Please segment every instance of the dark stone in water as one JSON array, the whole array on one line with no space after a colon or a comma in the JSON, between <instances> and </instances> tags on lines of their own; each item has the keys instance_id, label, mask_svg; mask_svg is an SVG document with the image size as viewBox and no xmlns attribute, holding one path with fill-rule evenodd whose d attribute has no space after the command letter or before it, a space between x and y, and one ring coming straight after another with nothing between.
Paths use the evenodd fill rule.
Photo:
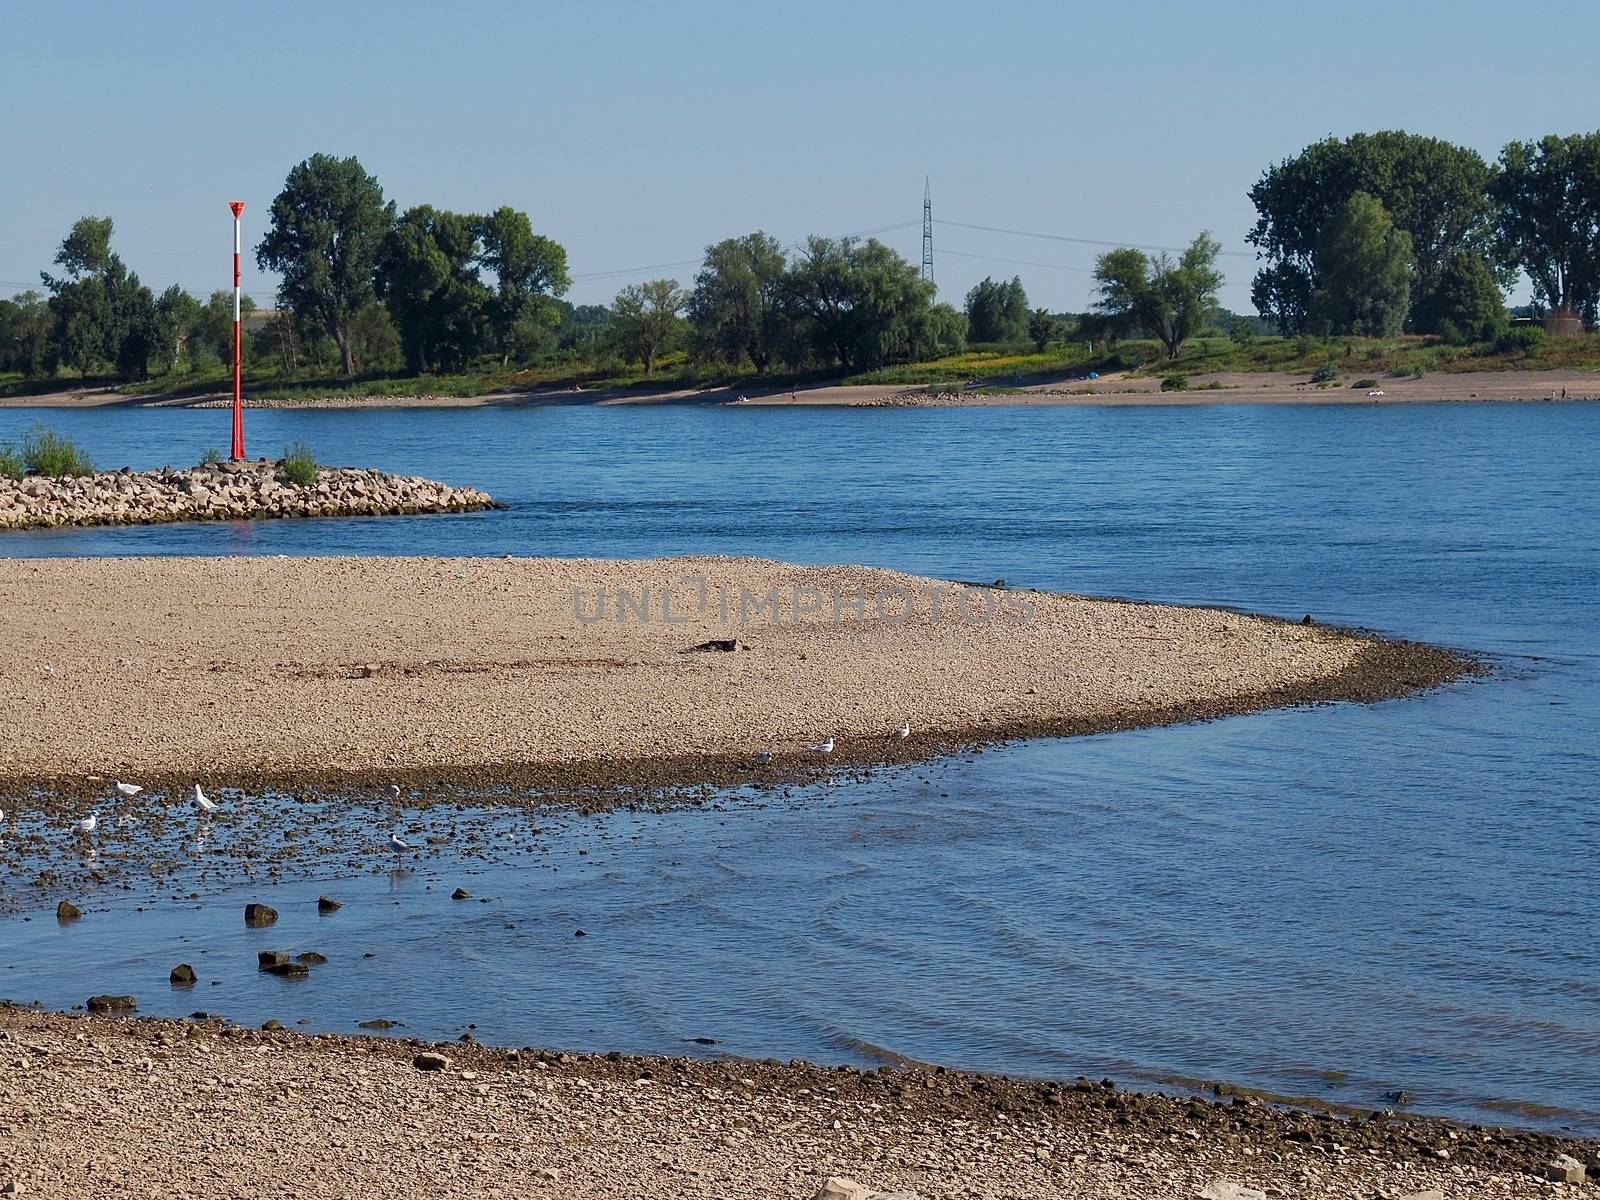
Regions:
<instances>
[{"instance_id":1,"label":"dark stone in water","mask_svg":"<svg viewBox=\"0 0 1600 1200\"><path fill-rule=\"evenodd\" d=\"M245 906L244 915L246 925L252 927L262 927L273 924L278 918L278 912L268 905L260 903L250 903Z\"/></svg>"},{"instance_id":2,"label":"dark stone in water","mask_svg":"<svg viewBox=\"0 0 1600 1200\"><path fill-rule=\"evenodd\" d=\"M574 937L584 937L588 936L585 930L581 929L577 929L574 933Z\"/></svg>"},{"instance_id":3,"label":"dark stone in water","mask_svg":"<svg viewBox=\"0 0 1600 1200\"><path fill-rule=\"evenodd\" d=\"M263 950L258 952L258 967L262 970L269 970L289 962L289 956L284 952L273 950Z\"/></svg>"},{"instance_id":4,"label":"dark stone in water","mask_svg":"<svg viewBox=\"0 0 1600 1200\"><path fill-rule=\"evenodd\" d=\"M1301 624L1305 626L1312 626L1316 624L1312 614L1306 613L1302 619Z\"/></svg>"},{"instance_id":5,"label":"dark stone in water","mask_svg":"<svg viewBox=\"0 0 1600 1200\"><path fill-rule=\"evenodd\" d=\"M103 994L90 997L85 1004L90 1012L101 1013L127 1012L135 1010L137 1006L135 998L130 995L116 995Z\"/></svg>"},{"instance_id":6,"label":"dark stone in water","mask_svg":"<svg viewBox=\"0 0 1600 1200\"><path fill-rule=\"evenodd\" d=\"M56 914L59 921L71 921L82 917L82 911L70 901L62 900L58 905Z\"/></svg>"},{"instance_id":7,"label":"dark stone in water","mask_svg":"<svg viewBox=\"0 0 1600 1200\"><path fill-rule=\"evenodd\" d=\"M327 957L320 952L308 951L295 956L298 962L309 965L320 965L328 962Z\"/></svg>"},{"instance_id":8,"label":"dark stone in water","mask_svg":"<svg viewBox=\"0 0 1600 1200\"><path fill-rule=\"evenodd\" d=\"M384 1018L377 1018L358 1022L358 1028L381 1030L387 1030L395 1027L395 1022Z\"/></svg>"},{"instance_id":9,"label":"dark stone in water","mask_svg":"<svg viewBox=\"0 0 1600 1200\"><path fill-rule=\"evenodd\" d=\"M342 906L342 902L327 896L319 896L317 904L319 913L324 914L328 914L339 910Z\"/></svg>"},{"instance_id":10,"label":"dark stone in water","mask_svg":"<svg viewBox=\"0 0 1600 1200\"><path fill-rule=\"evenodd\" d=\"M470 894L464 889L458 886L452 893L451 898L456 901L470 899Z\"/></svg>"},{"instance_id":11,"label":"dark stone in water","mask_svg":"<svg viewBox=\"0 0 1600 1200\"><path fill-rule=\"evenodd\" d=\"M282 1030L284 1027L280 1021L276 1019L269 1019L262 1024L261 1028L265 1031Z\"/></svg>"},{"instance_id":12,"label":"dark stone in water","mask_svg":"<svg viewBox=\"0 0 1600 1200\"><path fill-rule=\"evenodd\" d=\"M703 1036L698 1036L691 1039L694 1043L708 1046L717 1044L717 1039Z\"/></svg>"},{"instance_id":13,"label":"dark stone in water","mask_svg":"<svg viewBox=\"0 0 1600 1200\"><path fill-rule=\"evenodd\" d=\"M170 983L175 987L191 987L196 983L197 977L193 967L188 964L179 964L172 969L169 976Z\"/></svg>"},{"instance_id":14,"label":"dark stone in water","mask_svg":"<svg viewBox=\"0 0 1600 1200\"><path fill-rule=\"evenodd\" d=\"M268 968L270 973L278 977L288 979L304 979L309 977L310 969L305 963L286 961L274 965Z\"/></svg>"}]
</instances>

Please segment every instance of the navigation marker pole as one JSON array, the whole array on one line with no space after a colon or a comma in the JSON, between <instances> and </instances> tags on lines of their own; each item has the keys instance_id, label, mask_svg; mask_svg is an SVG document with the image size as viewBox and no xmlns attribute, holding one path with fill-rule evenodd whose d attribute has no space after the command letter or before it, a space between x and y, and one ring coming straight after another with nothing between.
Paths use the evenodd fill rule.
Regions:
<instances>
[{"instance_id":1,"label":"navigation marker pole","mask_svg":"<svg viewBox=\"0 0 1600 1200\"><path fill-rule=\"evenodd\" d=\"M244 201L234 201L229 203L234 219L233 282L234 293L233 316L233 416L231 459L236 462L243 461L245 457L243 429L241 381L241 216L245 206Z\"/></svg>"}]
</instances>

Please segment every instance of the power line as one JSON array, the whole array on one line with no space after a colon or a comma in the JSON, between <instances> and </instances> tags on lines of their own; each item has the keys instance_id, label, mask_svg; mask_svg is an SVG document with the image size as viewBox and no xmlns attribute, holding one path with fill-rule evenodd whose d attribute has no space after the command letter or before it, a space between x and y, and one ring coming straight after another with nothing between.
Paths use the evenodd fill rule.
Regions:
<instances>
[{"instance_id":1,"label":"power line","mask_svg":"<svg viewBox=\"0 0 1600 1200\"><path fill-rule=\"evenodd\" d=\"M942 254L983 261L1044 268L1081 273L1093 273L1091 268L1026 260L1021 260L990 255L958 251L946 247L941 250Z\"/></svg>"},{"instance_id":2,"label":"power line","mask_svg":"<svg viewBox=\"0 0 1600 1200\"><path fill-rule=\"evenodd\" d=\"M1187 248L1145 244L1122 241L1109 241L1054 234L1026 231L978 224L958 222L940 218L936 223L958 228L1069 243L1111 248L1131 248L1161 252L1182 253ZM1220 256L1249 258L1255 259L1254 252L1221 250Z\"/></svg>"}]
</instances>

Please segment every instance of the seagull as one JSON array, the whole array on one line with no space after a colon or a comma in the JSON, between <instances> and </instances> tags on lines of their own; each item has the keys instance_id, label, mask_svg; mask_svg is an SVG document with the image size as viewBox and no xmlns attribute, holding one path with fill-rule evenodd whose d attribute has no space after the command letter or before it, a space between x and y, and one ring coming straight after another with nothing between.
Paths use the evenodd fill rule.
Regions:
<instances>
[{"instance_id":1,"label":"seagull","mask_svg":"<svg viewBox=\"0 0 1600 1200\"><path fill-rule=\"evenodd\" d=\"M388 845L391 850L398 855L403 852L413 849L411 845L400 838L397 833L391 833L388 840Z\"/></svg>"},{"instance_id":2,"label":"seagull","mask_svg":"<svg viewBox=\"0 0 1600 1200\"><path fill-rule=\"evenodd\" d=\"M892 740L899 741L905 740L910 736L911 730L910 722L905 722L890 735Z\"/></svg>"},{"instance_id":3,"label":"seagull","mask_svg":"<svg viewBox=\"0 0 1600 1200\"><path fill-rule=\"evenodd\" d=\"M124 797L130 798L135 797L143 791L142 786L117 780L115 783L115 787L118 793Z\"/></svg>"},{"instance_id":4,"label":"seagull","mask_svg":"<svg viewBox=\"0 0 1600 1200\"><path fill-rule=\"evenodd\" d=\"M773 761L773 757L772 753L763 751L757 754L755 758L756 763L760 765L765 765L769 764Z\"/></svg>"},{"instance_id":5,"label":"seagull","mask_svg":"<svg viewBox=\"0 0 1600 1200\"><path fill-rule=\"evenodd\" d=\"M823 742L811 748L818 754L826 756L832 753L835 747L835 739L831 736Z\"/></svg>"},{"instance_id":6,"label":"seagull","mask_svg":"<svg viewBox=\"0 0 1600 1200\"><path fill-rule=\"evenodd\" d=\"M398 801L401 796L401 790L397 784L391 783L387 788L387 793L391 801Z\"/></svg>"},{"instance_id":7,"label":"seagull","mask_svg":"<svg viewBox=\"0 0 1600 1200\"><path fill-rule=\"evenodd\" d=\"M97 813L91 813L86 817L75 822L72 827L74 832L82 836L88 836L93 834L97 825Z\"/></svg>"},{"instance_id":8,"label":"seagull","mask_svg":"<svg viewBox=\"0 0 1600 1200\"><path fill-rule=\"evenodd\" d=\"M197 783L194 787L193 802L202 814L209 814L215 811L217 805L204 794L201 785Z\"/></svg>"}]
</instances>

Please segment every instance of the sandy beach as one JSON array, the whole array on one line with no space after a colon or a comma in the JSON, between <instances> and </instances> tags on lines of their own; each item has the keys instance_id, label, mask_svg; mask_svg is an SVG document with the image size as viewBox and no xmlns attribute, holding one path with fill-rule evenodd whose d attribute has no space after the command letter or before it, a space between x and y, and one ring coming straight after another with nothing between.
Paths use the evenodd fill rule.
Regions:
<instances>
[{"instance_id":1,"label":"sandy beach","mask_svg":"<svg viewBox=\"0 0 1600 1200\"><path fill-rule=\"evenodd\" d=\"M773 753L776 767L822 761L809 747L836 738L831 764L926 756L959 741L1130 728L1312 701L1393 697L1457 676L1465 661L1436 649L1222 611L1097 600L949 583L863 567L802 567L762 560L705 558L621 562L553 559L183 558L0 561L0 635L13 650L0 665L0 778L51 779L59 792L93 776L317 778L402 773L461 780L654 784L748 778L756 754ZM903 742L887 736L905 722L913 731Z\"/></svg>"},{"instance_id":2,"label":"sandy beach","mask_svg":"<svg viewBox=\"0 0 1600 1200\"><path fill-rule=\"evenodd\" d=\"M1538 1174L1559 1153L1600 1164L1600 1147L1580 1141L1374 1114L1368 1119L1274 1108L1247 1096L1168 1097L1122 1091L1111 1081L1035 1082L911 1068L867 1072L810 1065L586 1055L245 1030L219 1024L68 1016L0 1008L0 1192L49 1199L186 1195L333 1198L380 1193L398 1200L475 1195L587 1198L704 1197L722 1200L810 1200L829 1177L847 1178L866 1189L934 1198L1097 1197L1107 1200L1171 1200L1222 1194L1225 1183L1303 1200L1521 1198L1553 1194ZM418 1053L443 1054L444 1069L419 1070Z\"/></svg>"},{"instance_id":3,"label":"sandy beach","mask_svg":"<svg viewBox=\"0 0 1600 1200\"><path fill-rule=\"evenodd\" d=\"M1600 401L1600 373L1569 370L1508 370L1432 373L1420 379L1383 377L1374 388L1349 386L1359 372L1333 385L1312 384L1305 373L1247 372L1189 375L1189 390L1163 392L1159 375L1113 373L1092 381L1070 377L1027 377L1013 387L940 385L840 385L771 389L747 382L734 387L506 390L468 397L443 395L337 396L267 401L246 397L248 407L327 409L374 408L446 408L492 406L735 404L758 406L901 407L1107 406L1145 405L1176 406L1235 404L1305 405L1310 404L1373 405L1460 402ZM0 407L218 407L232 402L226 394L160 398L129 397L109 388L93 387L0 399Z\"/></svg>"}]
</instances>

